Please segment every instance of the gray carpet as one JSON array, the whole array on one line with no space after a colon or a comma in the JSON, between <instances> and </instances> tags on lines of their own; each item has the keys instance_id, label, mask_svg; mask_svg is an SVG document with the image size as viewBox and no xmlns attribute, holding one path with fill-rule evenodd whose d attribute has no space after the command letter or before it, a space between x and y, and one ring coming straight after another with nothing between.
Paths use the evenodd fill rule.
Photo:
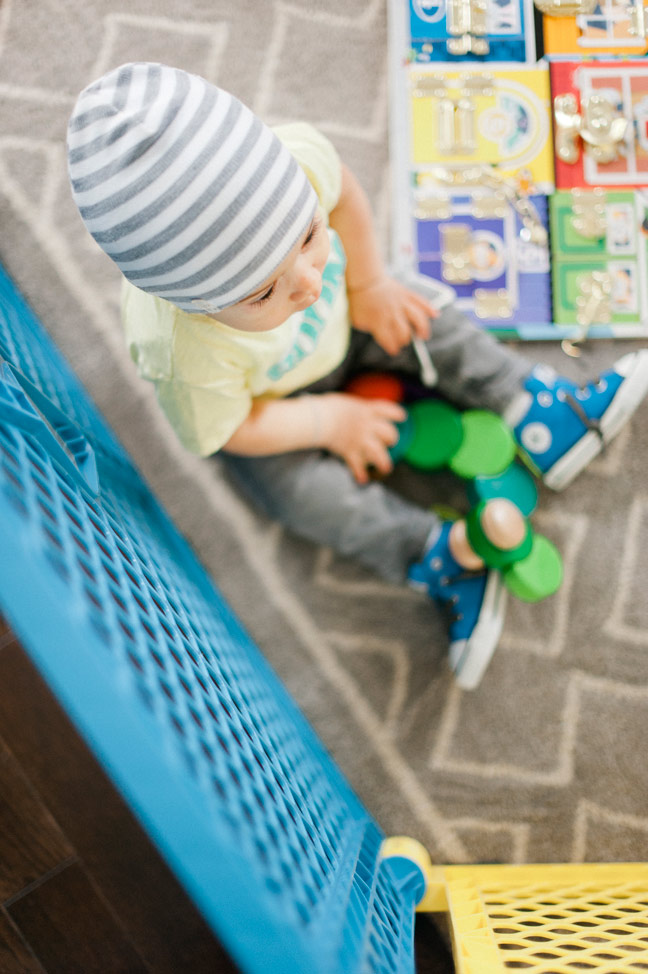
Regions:
<instances>
[{"instance_id":1,"label":"gray carpet","mask_svg":"<svg viewBox=\"0 0 648 974\"><path fill-rule=\"evenodd\" d=\"M374 203L382 242L387 250L389 209L385 0L128 0L4 0L0 7L0 257L244 623L286 683L367 806L387 833L410 833L426 843L435 861L549 861L645 859L648 834L646 771L648 712L648 488L648 403L603 457L562 496L543 492L535 525L560 545L567 571L561 592L541 606L510 605L502 644L479 690L459 692L446 669L444 627L423 597L382 583L352 565L291 536L253 514L223 480L217 461L196 461L177 446L146 385L137 378L124 348L118 317L118 275L85 232L68 194L64 150L65 125L77 91L103 71L130 59L161 60L202 74L230 89L272 123L294 118L314 121L327 133L362 181ZM549 360L575 377L589 376L632 345L607 342L589 346L580 360L568 359L557 346L532 346L528 354ZM425 504L438 497L463 505L461 484L398 471L398 485Z\"/></svg>"}]
</instances>

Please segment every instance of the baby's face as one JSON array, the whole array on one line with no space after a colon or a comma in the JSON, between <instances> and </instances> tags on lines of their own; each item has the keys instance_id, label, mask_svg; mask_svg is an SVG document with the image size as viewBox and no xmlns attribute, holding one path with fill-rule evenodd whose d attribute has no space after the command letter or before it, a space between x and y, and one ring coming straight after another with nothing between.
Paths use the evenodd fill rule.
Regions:
<instances>
[{"instance_id":1,"label":"baby's face","mask_svg":"<svg viewBox=\"0 0 648 974\"><path fill-rule=\"evenodd\" d=\"M322 275L329 253L329 239L323 215L318 211L307 231L270 278L251 295L240 302L210 316L230 327L247 332L259 332L271 330L282 324L294 313L306 309L318 299L322 289Z\"/></svg>"}]
</instances>

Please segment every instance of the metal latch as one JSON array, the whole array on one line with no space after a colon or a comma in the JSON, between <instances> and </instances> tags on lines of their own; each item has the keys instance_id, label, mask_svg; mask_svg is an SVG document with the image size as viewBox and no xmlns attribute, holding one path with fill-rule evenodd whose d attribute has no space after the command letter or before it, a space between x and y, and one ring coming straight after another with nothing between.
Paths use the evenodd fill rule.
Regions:
<instances>
[{"instance_id":1,"label":"metal latch","mask_svg":"<svg viewBox=\"0 0 648 974\"><path fill-rule=\"evenodd\" d=\"M607 324L611 321L612 313L611 305L612 297L612 275L606 271L593 271L592 273L585 275L578 279L577 284L579 292L576 303L577 307L576 317L578 324L586 328L593 324Z\"/></svg>"},{"instance_id":2,"label":"metal latch","mask_svg":"<svg viewBox=\"0 0 648 974\"><path fill-rule=\"evenodd\" d=\"M457 56L463 56L469 53L481 55L489 54L490 46L486 36L488 29L488 0L448 0L446 18L448 33L453 36L446 43L448 53Z\"/></svg>"},{"instance_id":3,"label":"metal latch","mask_svg":"<svg viewBox=\"0 0 648 974\"><path fill-rule=\"evenodd\" d=\"M630 125L628 120L604 95L593 93L582 99L581 108L579 112L575 95L571 93L556 96L554 100L554 116L556 127L556 154L563 163L572 164L577 162L580 154L579 137L586 154L599 164L609 163L617 159L627 136Z\"/></svg>"}]
</instances>

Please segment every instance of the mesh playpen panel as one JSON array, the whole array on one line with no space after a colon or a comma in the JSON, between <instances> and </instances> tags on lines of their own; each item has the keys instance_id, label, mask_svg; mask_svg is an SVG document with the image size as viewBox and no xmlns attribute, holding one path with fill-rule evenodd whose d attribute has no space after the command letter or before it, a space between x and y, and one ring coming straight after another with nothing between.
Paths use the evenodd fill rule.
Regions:
<instances>
[{"instance_id":1,"label":"mesh playpen panel","mask_svg":"<svg viewBox=\"0 0 648 974\"><path fill-rule=\"evenodd\" d=\"M243 971L369 972L379 974L412 970L412 905L409 896L378 863L380 832L154 497L8 277L0 272L0 519L3 541L0 558L0 607L88 742Z\"/></svg>"}]
</instances>

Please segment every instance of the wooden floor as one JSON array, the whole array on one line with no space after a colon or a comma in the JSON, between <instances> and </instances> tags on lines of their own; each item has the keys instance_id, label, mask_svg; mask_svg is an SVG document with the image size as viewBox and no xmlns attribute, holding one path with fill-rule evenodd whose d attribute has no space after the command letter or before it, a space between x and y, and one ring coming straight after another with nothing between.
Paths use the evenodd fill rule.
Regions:
<instances>
[{"instance_id":1,"label":"wooden floor","mask_svg":"<svg viewBox=\"0 0 648 974\"><path fill-rule=\"evenodd\" d=\"M237 971L98 764L5 624L0 620L0 974L166 974L232 974Z\"/></svg>"},{"instance_id":2,"label":"wooden floor","mask_svg":"<svg viewBox=\"0 0 648 974\"><path fill-rule=\"evenodd\" d=\"M234 966L62 710L6 624L0 618L0 974L188 974L236 974ZM431 920L417 922L417 968L420 974L448 974L453 970L449 955Z\"/></svg>"}]
</instances>

